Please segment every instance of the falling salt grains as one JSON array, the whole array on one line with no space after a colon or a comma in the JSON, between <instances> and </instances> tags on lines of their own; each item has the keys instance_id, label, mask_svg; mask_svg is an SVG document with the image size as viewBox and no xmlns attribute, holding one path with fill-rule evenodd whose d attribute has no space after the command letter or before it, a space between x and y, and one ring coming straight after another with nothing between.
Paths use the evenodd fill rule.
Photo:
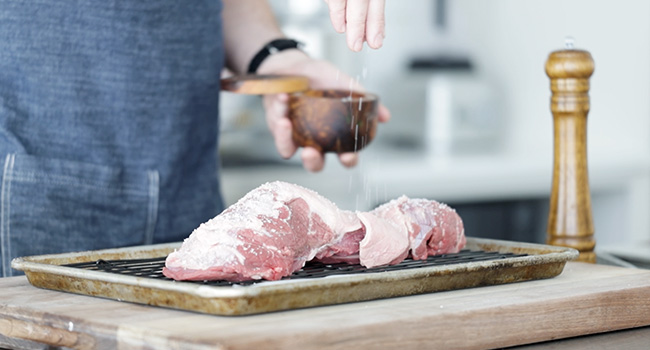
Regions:
<instances>
[{"instance_id":1,"label":"falling salt grains","mask_svg":"<svg viewBox=\"0 0 650 350\"><path fill-rule=\"evenodd\" d=\"M354 148L354 152L357 152L357 148L358 132L358 125L359 124L355 125L355 136L354 140L355 140Z\"/></svg>"},{"instance_id":2,"label":"falling salt grains","mask_svg":"<svg viewBox=\"0 0 650 350\"><path fill-rule=\"evenodd\" d=\"M380 201L379 189L379 185L375 185L375 202L379 203Z\"/></svg>"},{"instance_id":3,"label":"falling salt grains","mask_svg":"<svg viewBox=\"0 0 650 350\"><path fill-rule=\"evenodd\" d=\"M370 183L369 177L367 173L366 172L363 176L363 186L365 191L366 201L369 202L372 196L372 190L371 190L369 185Z\"/></svg>"},{"instance_id":4,"label":"falling salt grains","mask_svg":"<svg viewBox=\"0 0 650 350\"><path fill-rule=\"evenodd\" d=\"M367 183L367 176L364 172L361 176L362 188L363 188L364 202L366 205L369 201L369 193Z\"/></svg>"},{"instance_id":5,"label":"falling salt grains","mask_svg":"<svg viewBox=\"0 0 650 350\"><path fill-rule=\"evenodd\" d=\"M363 98L361 96L359 99L358 110L361 111L362 107Z\"/></svg>"},{"instance_id":6,"label":"falling salt grains","mask_svg":"<svg viewBox=\"0 0 650 350\"><path fill-rule=\"evenodd\" d=\"M367 73L368 71L366 66L364 64L362 71L362 77L365 79L367 77Z\"/></svg>"}]
</instances>

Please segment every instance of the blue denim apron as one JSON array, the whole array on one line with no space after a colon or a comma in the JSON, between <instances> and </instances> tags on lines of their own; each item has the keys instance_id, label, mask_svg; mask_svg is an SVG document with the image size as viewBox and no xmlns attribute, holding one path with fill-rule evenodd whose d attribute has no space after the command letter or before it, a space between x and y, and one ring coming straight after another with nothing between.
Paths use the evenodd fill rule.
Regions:
<instances>
[{"instance_id":1,"label":"blue denim apron","mask_svg":"<svg viewBox=\"0 0 650 350\"><path fill-rule=\"evenodd\" d=\"M178 1L174 0L0 0L0 163L2 167L0 193L0 269L3 276L18 274L10 268L10 259L20 256L148 244L183 240L195 227L223 210L218 181L219 163L217 152L219 79L223 61L221 1L213 0Z\"/></svg>"}]
</instances>

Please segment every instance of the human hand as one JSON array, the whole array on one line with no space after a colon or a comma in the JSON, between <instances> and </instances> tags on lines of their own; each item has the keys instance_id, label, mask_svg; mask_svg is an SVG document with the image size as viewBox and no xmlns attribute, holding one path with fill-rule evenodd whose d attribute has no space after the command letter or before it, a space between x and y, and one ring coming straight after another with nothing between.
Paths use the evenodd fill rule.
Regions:
<instances>
[{"instance_id":1,"label":"human hand","mask_svg":"<svg viewBox=\"0 0 650 350\"><path fill-rule=\"evenodd\" d=\"M288 50L270 57L262 65L258 71L261 74L289 74L305 76L309 78L311 88L320 89L324 88L363 91L363 89L355 80L343 73L334 66L328 62L310 58L298 50ZM288 159L294 155L298 148L292 140L292 126L288 116L288 104L289 98L288 94L264 95L264 104L268 126L274 138L277 150L281 156ZM325 162L324 154L311 147L304 147L301 153L301 159L305 169L312 172L316 172L323 169ZM346 167L352 167L358 163L358 153L343 153L338 155L340 162ZM378 112L378 121L387 122L390 118L390 113L386 107L380 104Z\"/></svg>"},{"instance_id":2,"label":"human hand","mask_svg":"<svg viewBox=\"0 0 650 350\"><path fill-rule=\"evenodd\" d=\"M368 42L368 46L374 49L380 48L383 44L383 40L385 37L385 0L324 0L329 7L330 19L335 30L340 33L346 33L346 39L348 47L352 50L358 52L362 50L364 41Z\"/></svg>"}]
</instances>

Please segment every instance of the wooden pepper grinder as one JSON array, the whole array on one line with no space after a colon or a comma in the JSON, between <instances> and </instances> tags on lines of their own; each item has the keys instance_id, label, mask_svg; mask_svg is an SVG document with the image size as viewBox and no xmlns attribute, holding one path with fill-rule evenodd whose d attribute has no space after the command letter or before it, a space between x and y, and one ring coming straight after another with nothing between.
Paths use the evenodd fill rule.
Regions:
<instances>
[{"instance_id":1,"label":"wooden pepper grinder","mask_svg":"<svg viewBox=\"0 0 650 350\"><path fill-rule=\"evenodd\" d=\"M590 103L588 92L590 86L589 79L594 70L594 62L589 52L573 49L573 43L568 39L566 49L553 52L549 55L545 68L551 82L551 109L554 121L554 167L548 226L547 244L576 248L580 253L578 261L596 263L594 232L588 175L586 141L586 126Z\"/></svg>"}]
</instances>

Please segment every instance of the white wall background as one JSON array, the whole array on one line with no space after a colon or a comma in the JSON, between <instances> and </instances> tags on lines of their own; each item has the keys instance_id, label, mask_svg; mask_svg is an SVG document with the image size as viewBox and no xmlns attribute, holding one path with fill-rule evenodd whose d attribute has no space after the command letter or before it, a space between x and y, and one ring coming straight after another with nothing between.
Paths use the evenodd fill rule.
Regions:
<instances>
[{"instance_id":1,"label":"white wall background","mask_svg":"<svg viewBox=\"0 0 650 350\"><path fill-rule=\"evenodd\" d=\"M504 134L507 152L538 154L546 153L552 142L552 127L549 109L549 81L544 72L544 62L551 51L563 48L565 36L573 36L576 47L590 51L595 61L596 69L592 79L591 98L592 106L588 124L589 159L636 153L650 155L650 2L642 0L489 0L449 0L449 29L444 33L436 30L432 22L434 0L388 1L387 3L387 36L384 48L378 51L362 53L360 63L368 67L367 85L382 91L391 105L392 88L404 83L405 65L414 54L449 52L468 54L478 66L480 73L502 91L507 129ZM398 102L394 102L396 119L407 113ZM360 67L350 67L354 74Z\"/></svg>"}]
</instances>

